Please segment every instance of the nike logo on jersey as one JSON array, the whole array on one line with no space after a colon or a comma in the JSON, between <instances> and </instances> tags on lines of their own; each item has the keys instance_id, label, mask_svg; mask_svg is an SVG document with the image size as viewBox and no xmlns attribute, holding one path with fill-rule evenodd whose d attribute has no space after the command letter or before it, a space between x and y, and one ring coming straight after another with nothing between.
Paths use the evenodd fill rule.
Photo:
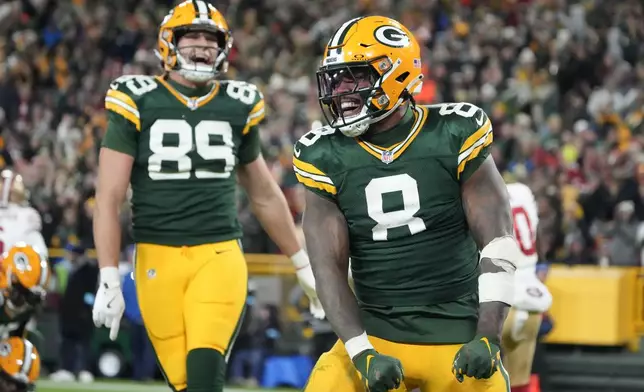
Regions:
<instances>
[{"instance_id":1,"label":"nike logo on jersey","mask_svg":"<svg viewBox=\"0 0 644 392\"><path fill-rule=\"evenodd\" d=\"M301 151L299 150L295 147L294 148L294 153L297 158L299 158Z\"/></svg>"},{"instance_id":2,"label":"nike logo on jersey","mask_svg":"<svg viewBox=\"0 0 644 392\"><path fill-rule=\"evenodd\" d=\"M476 121L478 126L481 126L483 124L485 116L485 113L483 112L481 112L480 118L477 118Z\"/></svg>"}]
</instances>

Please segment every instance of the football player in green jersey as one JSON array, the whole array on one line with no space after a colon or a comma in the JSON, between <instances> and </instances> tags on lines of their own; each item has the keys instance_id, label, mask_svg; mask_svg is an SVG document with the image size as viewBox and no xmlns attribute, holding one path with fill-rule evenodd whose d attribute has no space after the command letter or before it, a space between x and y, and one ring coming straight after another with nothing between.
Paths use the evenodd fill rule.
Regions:
<instances>
[{"instance_id":1,"label":"football player in green jersey","mask_svg":"<svg viewBox=\"0 0 644 392\"><path fill-rule=\"evenodd\" d=\"M258 124L264 117L264 101L260 92L252 85L240 82L214 80L227 69L227 57L232 45L231 33L221 13L204 0L183 1L169 13L160 26L157 51L165 71L162 77L124 76L112 83L105 99L109 122L100 153L94 232L100 267L100 283L93 309L94 324L111 328L110 337L116 339L124 307L117 266L121 239L118 213L130 184L132 192L133 232L136 244L135 277L138 298L144 323L168 383L175 391L204 392L222 391L226 360L241 321L247 292L247 269L240 245L241 230L237 219L236 198L237 178L247 192L253 209L269 235L296 266L298 279L309 297L314 315L323 317L307 255L298 244L295 227L284 196L272 177L260 152Z\"/></svg>"},{"instance_id":2,"label":"football player in green jersey","mask_svg":"<svg viewBox=\"0 0 644 392\"><path fill-rule=\"evenodd\" d=\"M305 392L412 390L418 388L424 392L454 392L509 391L510 386L499 356L500 333L513 295L513 275L519 252L514 237L506 187L488 150L493 138L490 120L482 110L468 103L416 106L413 96L421 87L421 57L419 45L406 27L388 17L372 16L353 19L343 24L331 38L325 50L323 63L317 74L320 103L329 125L305 134L294 146L294 169L300 182L307 188L303 228L318 286L318 295L340 341L317 361ZM348 284L349 257L355 286L355 297Z\"/></svg>"}]
</instances>

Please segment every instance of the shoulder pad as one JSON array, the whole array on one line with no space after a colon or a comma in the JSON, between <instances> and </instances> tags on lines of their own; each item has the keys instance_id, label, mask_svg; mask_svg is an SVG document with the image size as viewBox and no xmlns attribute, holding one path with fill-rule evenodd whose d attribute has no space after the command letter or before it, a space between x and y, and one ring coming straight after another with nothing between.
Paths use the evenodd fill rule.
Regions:
<instances>
[{"instance_id":1,"label":"shoulder pad","mask_svg":"<svg viewBox=\"0 0 644 392\"><path fill-rule=\"evenodd\" d=\"M336 130L332 127L324 126L322 127L313 129L299 138L294 147L294 156L298 159L304 159L319 160L326 150L326 146L328 141L328 137L334 134Z\"/></svg>"},{"instance_id":2,"label":"shoulder pad","mask_svg":"<svg viewBox=\"0 0 644 392\"><path fill-rule=\"evenodd\" d=\"M24 207L24 215L25 223L27 227L30 231L41 231L42 227L42 221L39 213L33 208L29 207Z\"/></svg>"},{"instance_id":3,"label":"shoulder pad","mask_svg":"<svg viewBox=\"0 0 644 392\"><path fill-rule=\"evenodd\" d=\"M294 170L298 179L301 183L309 188L313 188L318 191L323 191L327 194L335 195L337 191L328 171L329 166L329 155L328 138L335 133L335 129L327 126L314 129L301 137L295 144L293 148L294 154L293 160Z\"/></svg>"},{"instance_id":4,"label":"shoulder pad","mask_svg":"<svg viewBox=\"0 0 644 392\"><path fill-rule=\"evenodd\" d=\"M143 75L124 75L114 80L110 85L110 87L106 94L105 101L105 108L125 118L131 122L140 130L140 116L139 112L141 103L141 98L146 94L156 89L159 86L154 77Z\"/></svg>"},{"instance_id":5,"label":"shoulder pad","mask_svg":"<svg viewBox=\"0 0 644 392\"><path fill-rule=\"evenodd\" d=\"M265 119L265 105L263 95L256 85L242 81L230 80L220 81L221 88L227 96L245 106L247 108L243 109L247 112L246 126L243 128L242 134L248 133L252 127L260 124Z\"/></svg>"},{"instance_id":6,"label":"shoulder pad","mask_svg":"<svg viewBox=\"0 0 644 392\"><path fill-rule=\"evenodd\" d=\"M443 121L447 121L451 133L458 137L467 137L474 134L478 131L489 126L491 132L491 125L488 117L484 110L473 104L465 102L459 103L446 103L433 105L429 105L428 108L439 115Z\"/></svg>"},{"instance_id":7,"label":"shoulder pad","mask_svg":"<svg viewBox=\"0 0 644 392\"><path fill-rule=\"evenodd\" d=\"M490 120L484 110L473 104L465 102L458 103L446 103L435 105L429 105L428 108L433 112L437 112L441 124L440 128L447 131L451 140L451 144L458 154L458 160L457 177L460 177L467 163L476 159L480 162L471 165L471 169L475 170L482 161L488 154L489 147L492 143L493 139L492 125ZM474 171L470 170L469 174Z\"/></svg>"},{"instance_id":8,"label":"shoulder pad","mask_svg":"<svg viewBox=\"0 0 644 392\"><path fill-rule=\"evenodd\" d=\"M258 103L263 101L264 99L263 95L257 86L254 84L243 81L231 80L224 80L220 82L222 90L231 98L251 108L255 107Z\"/></svg>"}]
</instances>

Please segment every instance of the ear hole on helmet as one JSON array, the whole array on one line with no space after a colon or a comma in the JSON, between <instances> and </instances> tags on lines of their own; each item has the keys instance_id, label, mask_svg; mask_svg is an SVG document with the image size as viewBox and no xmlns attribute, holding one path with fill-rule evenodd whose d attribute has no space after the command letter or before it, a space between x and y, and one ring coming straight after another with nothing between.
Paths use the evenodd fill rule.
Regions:
<instances>
[{"instance_id":1,"label":"ear hole on helmet","mask_svg":"<svg viewBox=\"0 0 644 392\"><path fill-rule=\"evenodd\" d=\"M396 80L397 81L400 83L404 82L409 75L409 74L408 70L397 77Z\"/></svg>"}]
</instances>

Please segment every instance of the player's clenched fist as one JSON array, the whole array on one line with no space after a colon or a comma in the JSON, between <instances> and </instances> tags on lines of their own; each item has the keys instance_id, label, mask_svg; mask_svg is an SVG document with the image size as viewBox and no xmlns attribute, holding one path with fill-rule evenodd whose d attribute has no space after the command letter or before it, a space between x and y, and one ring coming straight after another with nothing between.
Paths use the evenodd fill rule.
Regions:
<instances>
[{"instance_id":1,"label":"player's clenched fist","mask_svg":"<svg viewBox=\"0 0 644 392\"><path fill-rule=\"evenodd\" d=\"M380 354L375 349L368 349L355 356L352 361L358 371L366 391L371 392L384 392L397 389L404 377L401 362L396 358Z\"/></svg>"},{"instance_id":2,"label":"player's clenched fist","mask_svg":"<svg viewBox=\"0 0 644 392\"><path fill-rule=\"evenodd\" d=\"M477 379L486 379L491 377L497 370L500 359L500 352L499 345L491 341L485 336L477 335L474 339L461 347L454 359L452 371L459 382L463 382L464 376L473 377Z\"/></svg>"},{"instance_id":3,"label":"player's clenched fist","mask_svg":"<svg viewBox=\"0 0 644 392\"><path fill-rule=\"evenodd\" d=\"M125 309L125 305L120 282L120 274L117 267L105 267L100 269L100 281L93 307L93 320L96 327L104 326L110 329L110 339L114 341L117 338L121 319Z\"/></svg>"}]
</instances>

